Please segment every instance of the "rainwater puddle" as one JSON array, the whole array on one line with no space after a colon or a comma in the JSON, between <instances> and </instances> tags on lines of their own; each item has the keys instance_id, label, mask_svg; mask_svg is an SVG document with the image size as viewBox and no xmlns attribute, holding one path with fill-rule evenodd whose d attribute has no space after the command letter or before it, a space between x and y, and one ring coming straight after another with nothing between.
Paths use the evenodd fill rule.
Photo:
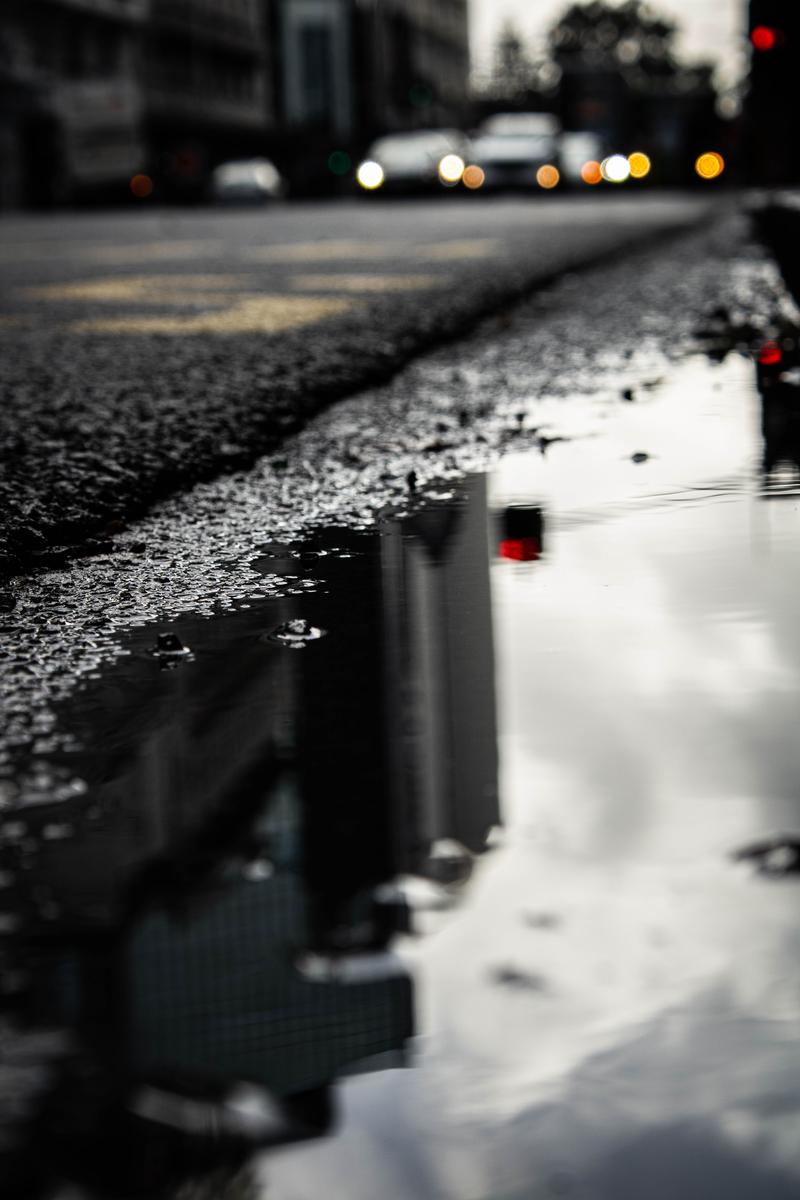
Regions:
<instances>
[{"instance_id":1,"label":"rainwater puddle","mask_svg":"<svg viewBox=\"0 0 800 1200\"><path fill-rule=\"evenodd\" d=\"M740 1200L795 1197L800 1187L800 897L792 867L800 822L797 747L800 641L795 612L800 581L800 391L756 381L752 362L731 357L718 367L693 359L634 402L578 416L568 438L508 455L493 472L440 486L437 497L365 529L324 528L301 544L261 548L255 571L291 571L302 588L218 618L176 620L160 644L150 627L128 637L129 654L65 705L59 718L80 747L67 759L87 785L83 795L13 814L0 855L9 999L35 1024L73 1032L80 1069L56 1065L48 1125L36 1127L33 1146L66 1177L81 1175L76 1146L102 1179L142 1171L141 1194L155 1195L213 1163L247 1168L253 1195L309 1200L330 1193L358 1200L504 1200L567 1196L609 1200L735 1194ZM51 1129L72 1129L69 1151Z\"/></svg>"}]
</instances>

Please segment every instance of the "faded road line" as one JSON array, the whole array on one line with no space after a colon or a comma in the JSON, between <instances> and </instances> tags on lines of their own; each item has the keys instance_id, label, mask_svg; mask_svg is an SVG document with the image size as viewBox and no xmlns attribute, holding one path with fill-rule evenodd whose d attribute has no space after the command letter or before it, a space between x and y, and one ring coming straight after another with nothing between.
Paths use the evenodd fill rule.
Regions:
<instances>
[{"instance_id":1,"label":"faded road line","mask_svg":"<svg viewBox=\"0 0 800 1200\"><path fill-rule=\"evenodd\" d=\"M171 335L276 333L317 323L356 308L358 303L350 299L314 297L293 297L282 295L247 297L221 310L192 315L151 317L132 316L113 318L100 318L71 322L67 328L77 333L106 333L122 335L141 334L158 334Z\"/></svg>"},{"instance_id":2,"label":"faded road line","mask_svg":"<svg viewBox=\"0 0 800 1200\"><path fill-rule=\"evenodd\" d=\"M291 243L279 246L266 246L254 247L246 252L247 260L282 263L371 260L414 257L421 260L450 261L486 258L496 251L502 242L495 238L443 241L431 244L420 244L404 241L379 242L364 240L337 240Z\"/></svg>"},{"instance_id":3,"label":"faded road line","mask_svg":"<svg viewBox=\"0 0 800 1200\"><path fill-rule=\"evenodd\" d=\"M291 286L299 290L322 291L336 291L372 293L422 290L447 286L450 280L440 275L418 275L326 274L302 274L291 277Z\"/></svg>"},{"instance_id":4,"label":"faded road line","mask_svg":"<svg viewBox=\"0 0 800 1200\"><path fill-rule=\"evenodd\" d=\"M213 293L245 288L253 281L247 277L232 275L154 275L110 278L51 285L22 289L20 293L24 298L63 301L130 302L152 304L164 303L168 295L170 304L185 291L194 303L197 299L196 292Z\"/></svg>"}]
</instances>

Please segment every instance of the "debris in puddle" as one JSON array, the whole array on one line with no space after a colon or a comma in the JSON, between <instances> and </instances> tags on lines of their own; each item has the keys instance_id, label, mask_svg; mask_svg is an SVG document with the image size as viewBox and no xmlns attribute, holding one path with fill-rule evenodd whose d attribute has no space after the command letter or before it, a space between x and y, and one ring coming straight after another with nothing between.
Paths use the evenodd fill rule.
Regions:
<instances>
[{"instance_id":1,"label":"debris in puddle","mask_svg":"<svg viewBox=\"0 0 800 1200\"><path fill-rule=\"evenodd\" d=\"M286 646L295 649L303 649L310 642L326 637L327 631L314 626L302 618L295 618L284 623L262 637L262 641Z\"/></svg>"},{"instance_id":2,"label":"debris in puddle","mask_svg":"<svg viewBox=\"0 0 800 1200\"><path fill-rule=\"evenodd\" d=\"M66 840L73 836L74 832L74 826L68 823L59 823L53 822L46 824L42 830L42 836L45 841L57 841Z\"/></svg>"},{"instance_id":3,"label":"debris in puddle","mask_svg":"<svg viewBox=\"0 0 800 1200\"><path fill-rule=\"evenodd\" d=\"M640 451L638 452L634 452L631 456L631 461L635 464L640 464L648 462L651 456L646 452Z\"/></svg>"},{"instance_id":4,"label":"debris in puddle","mask_svg":"<svg viewBox=\"0 0 800 1200\"><path fill-rule=\"evenodd\" d=\"M548 990L547 983L543 976L535 972L529 972L510 965L494 968L490 973L491 982L516 989L540 993Z\"/></svg>"},{"instance_id":5,"label":"debris in puddle","mask_svg":"<svg viewBox=\"0 0 800 1200\"><path fill-rule=\"evenodd\" d=\"M523 922L529 928L544 931L553 931L559 928L562 923L561 919L557 914L549 912L531 912L523 914Z\"/></svg>"},{"instance_id":6,"label":"debris in puddle","mask_svg":"<svg viewBox=\"0 0 800 1200\"><path fill-rule=\"evenodd\" d=\"M192 657L192 653L189 647L185 646L177 634L167 632L158 634L155 647L152 654L162 661L163 666L173 666Z\"/></svg>"},{"instance_id":7,"label":"debris in puddle","mask_svg":"<svg viewBox=\"0 0 800 1200\"><path fill-rule=\"evenodd\" d=\"M781 836L745 847L734 854L734 860L751 862L759 873L771 877L783 877L789 875L800 874L800 836Z\"/></svg>"},{"instance_id":8,"label":"debris in puddle","mask_svg":"<svg viewBox=\"0 0 800 1200\"><path fill-rule=\"evenodd\" d=\"M443 886L456 886L465 883L471 876L474 864L473 856L460 842L451 838L441 838L434 841L430 847L428 856L422 870L424 876Z\"/></svg>"},{"instance_id":9,"label":"debris in puddle","mask_svg":"<svg viewBox=\"0 0 800 1200\"><path fill-rule=\"evenodd\" d=\"M263 882L271 878L274 874L274 867L272 863L265 858L259 858L248 862L244 864L241 870L242 877L249 882Z\"/></svg>"},{"instance_id":10,"label":"debris in puddle","mask_svg":"<svg viewBox=\"0 0 800 1200\"><path fill-rule=\"evenodd\" d=\"M635 399L635 394L633 389L629 387L625 387L622 391L621 395L623 400L627 402L633 402Z\"/></svg>"}]
</instances>

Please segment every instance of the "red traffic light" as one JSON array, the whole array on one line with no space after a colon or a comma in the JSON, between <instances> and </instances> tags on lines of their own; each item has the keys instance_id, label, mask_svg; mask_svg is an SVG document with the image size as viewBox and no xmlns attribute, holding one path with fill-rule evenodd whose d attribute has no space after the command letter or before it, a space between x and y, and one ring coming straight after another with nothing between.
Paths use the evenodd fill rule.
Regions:
<instances>
[{"instance_id":1,"label":"red traffic light","mask_svg":"<svg viewBox=\"0 0 800 1200\"><path fill-rule=\"evenodd\" d=\"M757 51L765 52L770 51L775 48L779 40L779 35L776 29L766 26L756 26L751 33L751 40L752 44Z\"/></svg>"}]
</instances>

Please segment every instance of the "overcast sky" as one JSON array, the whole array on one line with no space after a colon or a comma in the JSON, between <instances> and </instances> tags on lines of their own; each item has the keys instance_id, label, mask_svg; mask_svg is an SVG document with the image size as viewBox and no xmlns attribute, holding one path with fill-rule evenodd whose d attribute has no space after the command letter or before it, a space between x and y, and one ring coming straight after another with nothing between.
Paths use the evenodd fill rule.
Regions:
<instances>
[{"instance_id":1,"label":"overcast sky","mask_svg":"<svg viewBox=\"0 0 800 1200\"><path fill-rule=\"evenodd\" d=\"M651 8L677 19L683 30L679 49L688 56L710 58L718 63L722 74L727 78L735 77L741 61L747 7L746 0L651 0ZM543 34L551 23L568 7L569 0L471 0L471 29L473 58L477 69L487 64L497 33L507 19L512 19L522 33L534 39Z\"/></svg>"}]
</instances>

